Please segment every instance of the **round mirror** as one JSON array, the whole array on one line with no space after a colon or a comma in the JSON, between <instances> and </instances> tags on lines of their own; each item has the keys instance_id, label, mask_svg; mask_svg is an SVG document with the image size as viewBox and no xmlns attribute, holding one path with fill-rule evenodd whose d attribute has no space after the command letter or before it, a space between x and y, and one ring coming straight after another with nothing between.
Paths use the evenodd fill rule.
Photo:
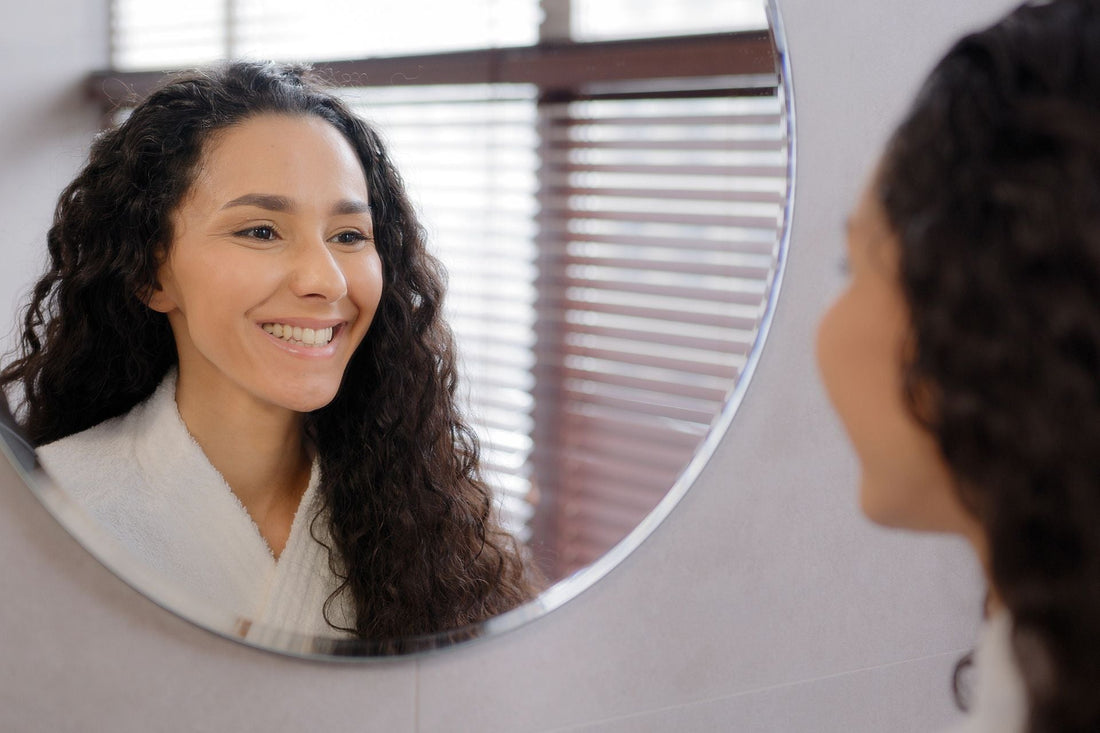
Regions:
<instances>
[{"instance_id":1,"label":"round mirror","mask_svg":"<svg viewBox=\"0 0 1100 733\"><path fill-rule=\"evenodd\" d=\"M342 657L417 652L503 631L545 614L590 586L641 543L686 491L727 427L755 365L774 307L785 255L793 170L791 97L778 12L764 0L694 0L679 4L582 0L411 3L378 15L370 2L341 8L349 24L370 25L383 44L364 49L358 33L338 37L301 31L322 12L297 17L299 3L195 3L193 24L181 25L178 8L161 18L149 4L115 3L112 26L115 69L93 73L88 90L103 107L105 124L116 124L170 70L236 56L308 60L340 89L339 94L381 133L427 234L427 244L449 272L445 314L457 340L460 405L480 444L481 471L506 531L521 541L523 557L546 581L535 599L480 623L397 639L349 638L316 634L205 602L186 584L155 570L116 532L109 532L39 466L13 418L4 424L8 455L49 510L87 549L121 578L162 606L211 631L267 649L301 656ZM441 35L433 37L418 20L430 13ZM182 29L178 46L165 41L170 27Z\"/></svg>"}]
</instances>

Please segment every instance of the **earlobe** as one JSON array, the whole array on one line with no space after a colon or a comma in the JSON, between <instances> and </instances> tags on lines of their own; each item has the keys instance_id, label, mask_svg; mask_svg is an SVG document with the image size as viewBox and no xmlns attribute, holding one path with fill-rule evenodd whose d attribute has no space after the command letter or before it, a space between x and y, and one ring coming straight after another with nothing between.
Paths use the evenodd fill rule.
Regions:
<instances>
[{"instance_id":1,"label":"earlobe","mask_svg":"<svg viewBox=\"0 0 1100 733\"><path fill-rule=\"evenodd\" d=\"M167 314L176 308L176 304L167 292L160 282L156 282L147 292L142 295L141 300L151 309L158 312Z\"/></svg>"}]
</instances>

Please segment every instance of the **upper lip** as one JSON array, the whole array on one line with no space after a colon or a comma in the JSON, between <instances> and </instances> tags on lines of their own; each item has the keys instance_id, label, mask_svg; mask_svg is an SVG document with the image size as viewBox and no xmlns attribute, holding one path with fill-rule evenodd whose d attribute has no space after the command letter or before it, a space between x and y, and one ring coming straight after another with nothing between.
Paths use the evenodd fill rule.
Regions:
<instances>
[{"instance_id":1,"label":"upper lip","mask_svg":"<svg viewBox=\"0 0 1100 733\"><path fill-rule=\"evenodd\" d=\"M285 318L281 317L259 319L258 324L262 325L267 323L287 325L294 327L309 328L316 330L339 326L348 322L348 319L331 318L327 319L292 317Z\"/></svg>"}]
</instances>

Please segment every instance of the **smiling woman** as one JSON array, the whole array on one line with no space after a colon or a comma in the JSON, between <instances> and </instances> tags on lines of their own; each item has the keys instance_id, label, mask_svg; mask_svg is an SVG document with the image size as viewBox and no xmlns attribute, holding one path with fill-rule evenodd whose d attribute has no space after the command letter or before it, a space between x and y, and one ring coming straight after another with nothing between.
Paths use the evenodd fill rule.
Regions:
<instances>
[{"instance_id":1,"label":"smiling woman","mask_svg":"<svg viewBox=\"0 0 1100 733\"><path fill-rule=\"evenodd\" d=\"M534 579L513 539L498 526L489 490L480 478L477 443L455 408L455 362L449 333L440 316L442 286L400 182L374 132L300 69L272 64L234 63L220 69L176 77L157 90L119 127L99 136L86 167L63 194L50 235L51 268L37 284L22 334L23 354L0 375L0 383L24 388L23 424L49 473L129 552L193 595L243 620L299 634L388 639L458 628L506 611L533 596Z\"/></svg>"},{"instance_id":2,"label":"smiling woman","mask_svg":"<svg viewBox=\"0 0 1100 733\"><path fill-rule=\"evenodd\" d=\"M349 362L371 325L382 291L381 263L373 241L364 171L349 144L323 120L287 116L260 115L230 127L208 144L195 183L172 217L173 238L147 304L154 310L168 315L180 365L175 398L183 422L246 509L275 557L283 552L313 462L301 439L304 414L327 405L336 395ZM286 193L235 195L239 192L274 188Z\"/></svg>"}]
</instances>

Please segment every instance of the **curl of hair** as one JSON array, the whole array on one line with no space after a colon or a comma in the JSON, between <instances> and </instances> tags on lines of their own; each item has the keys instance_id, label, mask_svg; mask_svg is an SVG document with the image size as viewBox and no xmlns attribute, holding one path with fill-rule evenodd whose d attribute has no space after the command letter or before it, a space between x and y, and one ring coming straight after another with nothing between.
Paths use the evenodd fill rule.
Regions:
<instances>
[{"instance_id":1,"label":"curl of hair","mask_svg":"<svg viewBox=\"0 0 1100 733\"><path fill-rule=\"evenodd\" d=\"M956 480L958 496L979 521L989 542L991 582L1013 618L1013 645L1029 698L1029 731L1100 731L1100 495L1100 4L1087 0L1058 0L1022 6L996 25L961 39L937 65L888 147L880 169L877 193L900 244L899 278L911 312L912 345L904 377L910 410L932 431Z\"/></svg>"},{"instance_id":2,"label":"curl of hair","mask_svg":"<svg viewBox=\"0 0 1100 733\"><path fill-rule=\"evenodd\" d=\"M172 241L172 214L190 188L206 146L219 132L259 114L312 115L328 121L344 136L363 165L370 194L376 244L384 269L383 295L370 330L350 361L336 399L306 417L306 430L320 460L322 509L313 520L329 523L331 567L342 582L324 609L331 624L331 602L344 594L355 612L353 632L362 638L387 639L459 628L507 610L533 597L537 575L525 563L514 539L497 524L490 490L480 478L478 442L455 406L456 360L451 333L441 317L444 272L429 251L402 182L377 133L357 116L307 67L237 62L174 76L149 95L122 124L97 136L83 170L61 195L48 236L49 268L35 286L23 321L19 356L0 373L0 388L23 390L20 421L35 446L51 442L122 414L152 394L178 356L167 318L144 305Z\"/></svg>"}]
</instances>

